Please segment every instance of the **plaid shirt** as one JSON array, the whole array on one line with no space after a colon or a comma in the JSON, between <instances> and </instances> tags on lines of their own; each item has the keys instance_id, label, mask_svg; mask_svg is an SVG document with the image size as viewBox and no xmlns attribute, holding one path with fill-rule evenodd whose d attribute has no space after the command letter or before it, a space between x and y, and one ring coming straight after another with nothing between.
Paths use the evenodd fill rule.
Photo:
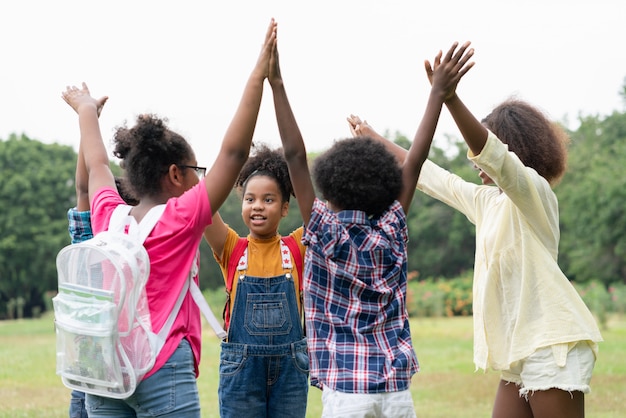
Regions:
<instances>
[{"instance_id":1,"label":"plaid shirt","mask_svg":"<svg viewBox=\"0 0 626 418\"><path fill-rule=\"evenodd\" d=\"M73 244L84 241L93 237L91 225L90 211L79 211L75 208L69 209L67 214L68 218L68 231L71 239L71 243Z\"/></svg>"},{"instance_id":2,"label":"plaid shirt","mask_svg":"<svg viewBox=\"0 0 626 418\"><path fill-rule=\"evenodd\" d=\"M317 198L313 206L311 219L306 228L302 243L308 246L305 257L304 290L308 346L311 363L311 384L319 387L323 385L337 391L349 393L375 393L401 391L409 388L411 376L420 369L413 349L406 307L407 258L406 243L408 239L405 214L397 201L378 219L369 219L364 212L351 210L334 213Z\"/></svg>"}]
</instances>

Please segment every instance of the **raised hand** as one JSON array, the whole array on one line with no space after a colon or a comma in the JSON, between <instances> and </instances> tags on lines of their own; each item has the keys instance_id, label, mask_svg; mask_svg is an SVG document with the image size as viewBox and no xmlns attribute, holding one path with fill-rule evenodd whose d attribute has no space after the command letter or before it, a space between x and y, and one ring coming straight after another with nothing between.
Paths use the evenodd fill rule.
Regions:
<instances>
[{"instance_id":1,"label":"raised hand","mask_svg":"<svg viewBox=\"0 0 626 418\"><path fill-rule=\"evenodd\" d=\"M462 76L466 74L469 69L473 67L474 62L468 62L474 53L474 49L468 49L470 42L468 41L458 48L458 42L455 42L443 58L441 50L436 56L432 64L426 59L425 66L426 73L434 91L443 95L444 102L448 101L456 96L456 88Z\"/></svg>"},{"instance_id":2,"label":"raised hand","mask_svg":"<svg viewBox=\"0 0 626 418\"><path fill-rule=\"evenodd\" d=\"M349 124L350 130L353 136L371 136L373 137L378 135L370 125L365 120L361 120L359 116L351 114L346 118Z\"/></svg>"},{"instance_id":3,"label":"raised hand","mask_svg":"<svg viewBox=\"0 0 626 418\"><path fill-rule=\"evenodd\" d=\"M276 21L272 18L268 27L263 45L255 67L255 72L260 72L260 74L264 79L268 77L270 72L270 60L272 53L276 47L276 43L277 25Z\"/></svg>"},{"instance_id":4,"label":"raised hand","mask_svg":"<svg viewBox=\"0 0 626 418\"><path fill-rule=\"evenodd\" d=\"M268 80L271 86L275 86L280 83L282 83L282 77L280 69L278 48L277 47L277 36L271 52L269 64L269 73Z\"/></svg>"},{"instance_id":5,"label":"raised hand","mask_svg":"<svg viewBox=\"0 0 626 418\"><path fill-rule=\"evenodd\" d=\"M61 93L63 100L77 113L79 112L79 108L85 105L89 106L93 105L96 109L98 117L99 117L106 101L108 100L108 96L104 96L99 99L92 98L86 83L83 82L81 88L74 86L67 86L65 91Z\"/></svg>"}]
</instances>

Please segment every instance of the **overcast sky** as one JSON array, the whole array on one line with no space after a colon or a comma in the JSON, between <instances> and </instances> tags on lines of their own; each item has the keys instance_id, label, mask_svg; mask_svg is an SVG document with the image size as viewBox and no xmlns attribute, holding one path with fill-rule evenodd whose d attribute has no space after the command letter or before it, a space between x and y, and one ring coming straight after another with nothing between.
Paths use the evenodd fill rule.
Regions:
<instances>
[{"instance_id":1,"label":"overcast sky","mask_svg":"<svg viewBox=\"0 0 626 418\"><path fill-rule=\"evenodd\" d=\"M194 148L200 165L211 165L257 57L271 16L277 19L283 79L308 149L317 152L350 133L344 117L353 112L370 122L378 131L399 131L412 139L424 109L429 88L422 61L433 58L439 49L447 50L454 41L472 41L475 65L460 83L458 93L478 118L488 113L492 107L512 94L538 105L555 119L566 120L574 129L579 115L605 115L624 108L619 92L626 76L626 2L619 0L494 0L422 1L324 0L305 2L294 0L254 1L76 0L18 0L0 4L2 57L0 81L0 138L5 139L13 132L46 142L57 142L78 147L78 120L59 95L66 85L87 82L94 96L110 96L101 118L102 133L109 148L113 129L125 121L132 123L138 113L151 112L170 118L170 127L185 136ZM280 144L269 87L267 83L254 139L276 145ZM459 136L454 125L444 109L435 140L440 142L446 134Z\"/></svg>"}]
</instances>

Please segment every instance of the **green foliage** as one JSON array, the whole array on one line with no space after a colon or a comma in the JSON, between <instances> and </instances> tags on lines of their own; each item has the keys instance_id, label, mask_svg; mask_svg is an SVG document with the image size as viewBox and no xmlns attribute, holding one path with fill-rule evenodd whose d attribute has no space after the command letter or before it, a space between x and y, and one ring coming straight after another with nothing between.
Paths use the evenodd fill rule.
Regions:
<instances>
[{"instance_id":1,"label":"green foliage","mask_svg":"<svg viewBox=\"0 0 626 418\"><path fill-rule=\"evenodd\" d=\"M422 193L418 192L414 195L412 206L407 216L407 221L410 239L407 246L409 270L418 270L420 277L455 277L473 268L475 248L475 228L464 215L445 204ZM471 182L479 182L479 177L466 158L465 143L449 136L447 148L452 151L446 152L440 148L432 145L429 157L433 162Z\"/></svg>"},{"instance_id":2,"label":"green foliage","mask_svg":"<svg viewBox=\"0 0 626 418\"><path fill-rule=\"evenodd\" d=\"M439 279L409 280L407 288L407 309L410 316L425 317L436 317L471 316L472 312L472 294L473 272L470 271L460 277L449 279Z\"/></svg>"},{"instance_id":3,"label":"green foliage","mask_svg":"<svg viewBox=\"0 0 626 418\"><path fill-rule=\"evenodd\" d=\"M564 270L573 279L577 281L598 280L606 285L616 280L626 280L626 211L624 205L626 198L626 178L623 173L626 165L626 114L616 112L603 119L597 116L581 117L581 124L578 130L571 134L572 141L569 157L569 170L562 182L555 190L559 198L561 215L562 231L560 260Z\"/></svg>"},{"instance_id":4,"label":"green foliage","mask_svg":"<svg viewBox=\"0 0 626 418\"><path fill-rule=\"evenodd\" d=\"M622 282L611 283L607 288L602 282L595 280L583 283L572 282L574 286L586 304L595 316L602 327L606 328L607 322L610 315L616 313L621 314L626 312L626 285Z\"/></svg>"},{"instance_id":5,"label":"green foliage","mask_svg":"<svg viewBox=\"0 0 626 418\"><path fill-rule=\"evenodd\" d=\"M0 184L0 229L3 233L0 237L0 318L15 316L20 313L8 308L16 307L23 301L23 314L28 317L44 308L43 295L45 291L56 287L56 274L55 257L60 248L69 243L66 212L74 203L74 177L76 156L71 147L54 144L47 145L24 136L11 135L7 141L0 141L0 176L3 180Z\"/></svg>"}]
</instances>

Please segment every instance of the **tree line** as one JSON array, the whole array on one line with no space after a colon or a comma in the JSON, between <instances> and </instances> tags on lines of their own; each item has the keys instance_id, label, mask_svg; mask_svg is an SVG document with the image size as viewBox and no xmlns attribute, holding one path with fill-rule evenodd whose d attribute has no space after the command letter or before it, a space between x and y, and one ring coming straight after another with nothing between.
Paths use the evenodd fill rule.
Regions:
<instances>
[{"instance_id":1,"label":"tree line","mask_svg":"<svg viewBox=\"0 0 626 418\"><path fill-rule=\"evenodd\" d=\"M74 182L76 153L72 147L58 144L47 144L23 135L12 134L0 143L0 319L35 316L50 308L50 298L56 292L57 276L55 259L59 250L70 242L67 230L67 210L75 205L75 186ZM570 133L571 140L567 174L554 189L560 204L561 237L559 261L563 270L571 280L582 283L593 279L608 285L617 281L626 282L626 174L626 110L604 115L578 116L579 127ZM409 269L414 277L444 280L457 277L473 269L475 244L474 227L463 215L438 201L418 192L408 217L409 237L408 251ZM479 183L478 175L466 158L466 144L458 138L448 135L445 148L433 144L429 158L467 180ZM201 287L214 289L223 285L222 274L205 242L201 243ZM241 198L234 191L220 209L221 216L241 235L248 234L241 216ZM286 234L301 225L296 200L292 199L289 215L282 221L280 233ZM410 142L402 132L385 135L407 148ZM626 105L626 82L620 93ZM121 173L116 165L113 172Z\"/></svg>"}]
</instances>

